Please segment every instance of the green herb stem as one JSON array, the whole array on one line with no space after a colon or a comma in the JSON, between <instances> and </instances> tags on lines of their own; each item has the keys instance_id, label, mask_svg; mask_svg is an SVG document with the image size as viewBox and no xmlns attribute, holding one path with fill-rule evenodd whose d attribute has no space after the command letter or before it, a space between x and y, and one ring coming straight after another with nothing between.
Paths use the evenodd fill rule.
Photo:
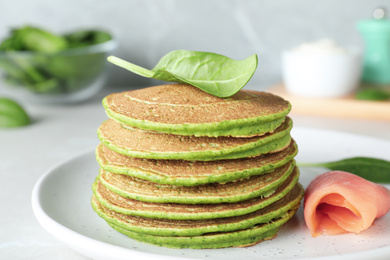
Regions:
<instances>
[{"instance_id":1,"label":"green herb stem","mask_svg":"<svg viewBox=\"0 0 390 260\"><path fill-rule=\"evenodd\" d=\"M144 68L129 62L117 57L113 56L110 56L106 59L108 59L108 61L116 65L125 69L133 72L134 73L144 77L152 78L154 73L150 70Z\"/></svg>"}]
</instances>

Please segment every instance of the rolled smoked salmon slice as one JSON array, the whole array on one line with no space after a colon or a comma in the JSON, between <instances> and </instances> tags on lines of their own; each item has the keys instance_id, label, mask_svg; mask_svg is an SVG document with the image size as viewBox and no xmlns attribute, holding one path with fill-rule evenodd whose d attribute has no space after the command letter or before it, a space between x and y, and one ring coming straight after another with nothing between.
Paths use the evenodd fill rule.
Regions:
<instances>
[{"instance_id":1,"label":"rolled smoked salmon slice","mask_svg":"<svg viewBox=\"0 0 390 260\"><path fill-rule=\"evenodd\" d=\"M375 219L384 216L390 209L390 192L386 187L369 181L354 174L342 171L331 171L320 175L311 182L305 191L304 204L304 215L305 221L313 237L323 234L338 234L350 232L357 234L371 226Z\"/></svg>"}]
</instances>

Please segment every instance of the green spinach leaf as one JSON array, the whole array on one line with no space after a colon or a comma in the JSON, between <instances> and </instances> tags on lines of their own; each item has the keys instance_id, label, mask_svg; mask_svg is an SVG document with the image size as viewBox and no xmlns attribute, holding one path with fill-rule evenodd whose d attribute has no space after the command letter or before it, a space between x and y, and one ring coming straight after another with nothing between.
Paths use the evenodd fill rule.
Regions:
<instances>
[{"instance_id":1,"label":"green spinach leaf","mask_svg":"<svg viewBox=\"0 0 390 260\"><path fill-rule=\"evenodd\" d=\"M356 94L356 98L360 100L383 101L388 100L390 99L390 92L383 90L372 88L366 88L359 90Z\"/></svg>"},{"instance_id":2,"label":"green spinach leaf","mask_svg":"<svg viewBox=\"0 0 390 260\"><path fill-rule=\"evenodd\" d=\"M64 38L67 40L69 49L70 48L74 48L83 47L91 45L103 43L111 40L112 36L107 32L102 30L78 30L64 35Z\"/></svg>"},{"instance_id":3,"label":"green spinach leaf","mask_svg":"<svg viewBox=\"0 0 390 260\"><path fill-rule=\"evenodd\" d=\"M29 26L25 26L20 28L12 30L11 38L13 38L13 44L15 45L14 50L21 50L51 53L57 52L63 50L67 48L67 44L66 40L62 37L54 34L46 30L41 29L36 27Z\"/></svg>"},{"instance_id":4,"label":"green spinach leaf","mask_svg":"<svg viewBox=\"0 0 390 260\"><path fill-rule=\"evenodd\" d=\"M313 167L323 167L331 170L335 170L346 171L357 175L370 181L380 183L390 183L390 161L368 157L353 157L337 161L320 163L298 163L299 168L300 167L308 166Z\"/></svg>"},{"instance_id":5,"label":"green spinach leaf","mask_svg":"<svg viewBox=\"0 0 390 260\"><path fill-rule=\"evenodd\" d=\"M114 64L142 76L170 82L186 83L197 87L210 94L220 97L228 97L233 95L245 86L254 74L258 64L258 59L256 54L253 55L243 60L235 60L219 54L208 52L203 52L183 50L177 50L169 53L162 57L156 66L151 70L146 69L134 64L113 56L108 57L108 60Z\"/></svg>"},{"instance_id":6,"label":"green spinach leaf","mask_svg":"<svg viewBox=\"0 0 390 260\"><path fill-rule=\"evenodd\" d=\"M0 97L0 128L18 127L28 125L30 122L30 118L24 109L15 101L11 99L3 97Z\"/></svg>"}]
</instances>

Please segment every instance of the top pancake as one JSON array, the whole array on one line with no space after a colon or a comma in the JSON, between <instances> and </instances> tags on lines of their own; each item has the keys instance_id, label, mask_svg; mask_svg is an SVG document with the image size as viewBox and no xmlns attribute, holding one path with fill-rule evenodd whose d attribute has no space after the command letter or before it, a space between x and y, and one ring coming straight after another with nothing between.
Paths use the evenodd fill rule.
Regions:
<instances>
[{"instance_id":1,"label":"top pancake","mask_svg":"<svg viewBox=\"0 0 390 260\"><path fill-rule=\"evenodd\" d=\"M289 102L271 93L243 90L228 98L220 98L209 94L193 86L184 84L168 84L141 89L111 94L103 99L103 105L108 116L126 125L143 129L181 135L210 136L247 136L262 135L272 131L282 124L285 117L291 110L291 106Z\"/></svg>"}]
</instances>

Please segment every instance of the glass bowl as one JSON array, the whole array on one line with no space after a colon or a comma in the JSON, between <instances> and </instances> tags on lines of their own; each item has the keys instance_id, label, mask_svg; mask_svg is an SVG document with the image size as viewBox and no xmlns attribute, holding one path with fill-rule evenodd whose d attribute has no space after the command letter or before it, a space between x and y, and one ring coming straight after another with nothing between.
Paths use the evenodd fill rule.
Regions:
<instances>
[{"instance_id":1,"label":"glass bowl","mask_svg":"<svg viewBox=\"0 0 390 260\"><path fill-rule=\"evenodd\" d=\"M28 51L14 51L0 52L0 71L5 92L22 100L31 101L35 103L73 103L85 100L93 96L102 89L106 81L108 74L108 67L107 56L115 49L116 45L115 39L103 43L61 51L53 54Z\"/></svg>"}]
</instances>

